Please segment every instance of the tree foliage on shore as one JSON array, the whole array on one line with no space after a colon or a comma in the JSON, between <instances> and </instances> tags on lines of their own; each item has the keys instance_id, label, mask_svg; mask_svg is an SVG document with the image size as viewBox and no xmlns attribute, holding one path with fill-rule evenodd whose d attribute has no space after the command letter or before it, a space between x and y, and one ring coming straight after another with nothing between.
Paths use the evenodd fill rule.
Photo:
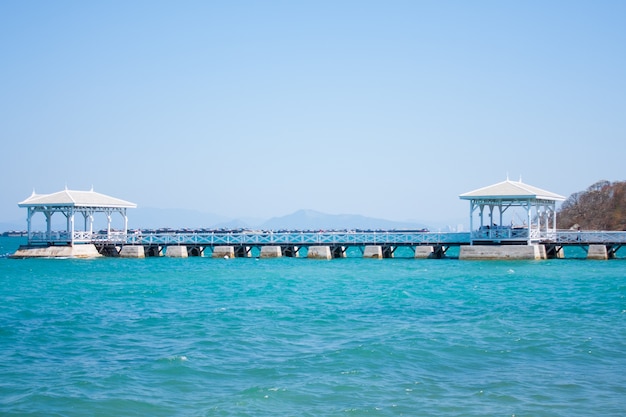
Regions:
<instances>
[{"instance_id":1,"label":"tree foliage on shore","mask_svg":"<svg viewBox=\"0 0 626 417\"><path fill-rule=\"evenodd\" d=\"M577 192L569 196L563 203L557 214L557 228L566 229L579 227L586 230L626 230L626 181L612 182L603 180L597 182L584 191Z\"/></svg>"}]
</instances>

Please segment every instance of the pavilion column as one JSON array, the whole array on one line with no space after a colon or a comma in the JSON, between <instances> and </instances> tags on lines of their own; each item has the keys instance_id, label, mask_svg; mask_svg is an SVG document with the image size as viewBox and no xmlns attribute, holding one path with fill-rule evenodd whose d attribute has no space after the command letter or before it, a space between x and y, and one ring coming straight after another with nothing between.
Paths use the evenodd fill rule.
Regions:
<instances>
[{"instance_id":1,"label":"pavilion column","mask_svg":"<svg viewBox=\"0 0 626 417\"><path fill-rule=\"evenodd\" d=\"M481 228L484 227L484 205L481 204L480 207L480 226Z\"/></svg>"},{"instance_id":2,"label":"pavilion column","mask_svg":"<svg viewBox=\"0 0 626 417\"><path fill-rule=\"evenodd\" d=\"M530 200L528 200L527 203L527 226L528 230L527 243L530 244L531 242L532 220L532 206Z\"/></svg>"},{"instance_id":3,"label":"pavilion column","mask_svg":"<svg viewBox=\"0 0 626 417\"><path fill-rule=\"evenodd\" d=\"M49 211L45 211L44 213L46 217L46 238L49 242L52 238L52 234L51 219L52 213Z\"/></svg>"},{"instance_id":4,"label":"pavilion column","mask_svg":"<svg viewBox=\"0 0 626 417\"><path fill-rule=\"evenodd\" d=\"M83 211L82 213L84 217L84 226L83 230L86 232L88 231L91 236L93 233L93 218L94 220L93 213L90 211Z\"/></svg>"},{"instance_id":5,"label":"pavilion column","mask_svg":"<svg viewBox=\"0 0 626 417\"><path fill-rule=\"evenodd\" d=\"M535 225L538 230L541 231L540 226L541 217L537 206L535 206L534 209L534 216L537 220L537 224Z\"/></svg>"},{"instance_id":6,"label":"pavilion column","mask_svg":"<svg viewBox=\"0 0 626 417\"><path fill-rule=\"evenodd\" d=\"M27 212L27 229L28 243L30 244L32 237L32 224L31 226L32 221L32 217L34 212L34 208L32 207L28 207Z\"/></svg>"},{"instance_id":7,"label":"pavilion column","mask_svg":"<svg viewBox=\"0 0 626 417\"><path fill-rule=\"evenodd\" d=\"M88 210L82 210L80 211L83 216L83 231L85 231L86 232L90 230L91 218L91 212Z\"/></svg>"},{"instance_id":8,"label":"pavilion column","mask_svg":"<svg viewBox=\"0 0 626 417\"><path fill-rule=\"evenodd\" d=\"M111 212L109 211L106 212L107 222L107 238L110 238L111 234Z\"/></svg>"},{"instance_id":9,"label":"pavilion column","mask_svg":"<svg viewBox=\"0 0 626 417\"><path fill-rule=\"evenodd\" d=\"M74 243L74 228L75 230L74 223L75 217L74 212L75 211L71 210L70 211L67 215L68 224L67 231L69 234L70 244L73 245Z\"/></svg>"},{"instance_id":10,"label":"pavilion column","mask_svg":"<svg viewBox=\"0 0 626 417\"><path fill-rule=\"evenodd\" d=\"M539 211L539 207L536 205L534 205L534 213L537 220L537 224L535 226L537 227L535 227L538 232L541 232L541 214ZM531 207L531 212L532 210L532 205Z\"/></svg>"},{"instance_id":11,"label":"pavilion column","mask_svg":"<svg viewBox=\"0 0 626 417\"><path fill-rule=\"evenodd\" d=\"M125 207L123 210L122 208L122 215L124 219L124 236L126 236L128 229L128 220L127 215Z\"/></svg>"},{"instance_id":12,"label":"pavilion column","mask_svg":"<svg viewBox=\"0 0 626 417\"><path fill-rule=\"evenodd\" d=\"M473 240L472 238L473 232L474 234L473 223L473 213L476 207L474 201L472 201L474 200L470 201L470 226L469 224L470 230L470 243L471 245Z\"/></svg>"}]
</instances>

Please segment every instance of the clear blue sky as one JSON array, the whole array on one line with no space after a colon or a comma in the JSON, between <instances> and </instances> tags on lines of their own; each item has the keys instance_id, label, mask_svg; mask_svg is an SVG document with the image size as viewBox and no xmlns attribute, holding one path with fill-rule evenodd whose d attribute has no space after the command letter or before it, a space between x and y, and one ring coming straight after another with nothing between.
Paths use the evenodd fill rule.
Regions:
<instances>
[{"instance_id":1,"label":"clear blue sky","mask_svg":"<svg viewBox=\"0 0 626 417\"><path fill-rule=\"evenodd\" d=\"M2 145L0 199L0 221L26 218L16 204L33 192L50 193L65 188L96 191L135 202L141 207L195 209L232 217L273 217L304 208L335 214L356 214L398 220L440 221L467 217L468 203L457 198L459 194L504 180L507 176L567 196L601 179L626 181L626 1L102 1L4 1L0 2L0 136Z\"/></svg>"}]
</instances>

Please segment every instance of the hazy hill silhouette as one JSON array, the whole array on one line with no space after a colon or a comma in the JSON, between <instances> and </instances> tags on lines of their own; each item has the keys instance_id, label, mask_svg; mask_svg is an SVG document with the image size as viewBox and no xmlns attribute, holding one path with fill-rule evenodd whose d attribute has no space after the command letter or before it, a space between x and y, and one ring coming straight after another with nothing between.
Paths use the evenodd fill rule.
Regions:
<instances>
[{"instance_id":1,"label":"hazy hill silhouette","mask_svg":"<svg viewBox=\"0 0 626 417\"><path fill-rule=\"evenodd\" d=\"M395 229L420 229L425 227L424 225L411 222L402 222L368 217L360 215L342 214L328 214L312 210L299 210L291 214L270 219L260 225L262 229L272 230L285 229L312 230L333 230L356 229L384 229L388 230Z\"/></svg>"}]
</instances>

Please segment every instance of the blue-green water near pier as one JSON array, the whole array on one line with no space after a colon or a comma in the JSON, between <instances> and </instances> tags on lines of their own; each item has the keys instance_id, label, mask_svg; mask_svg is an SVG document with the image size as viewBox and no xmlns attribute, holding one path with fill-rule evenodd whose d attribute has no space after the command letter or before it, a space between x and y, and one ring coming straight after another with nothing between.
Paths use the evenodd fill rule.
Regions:
<instances>
[{"instance_id":1,"label":"blue-green water near pier","mask_svg":"<svg viewBox=\"0 0 626 417\"><path fill-rule=\"evenodd\" d=\"M559 260L517 262L395 259L381 260L347 259L320 261L301 259L248 259L170 258L70 260L0 258L0 416L537 416L623 416L626 412L626 262L622 259L607 261ZM4 238L0 252L12 250Z\"/></svg>"}]
</instances>

